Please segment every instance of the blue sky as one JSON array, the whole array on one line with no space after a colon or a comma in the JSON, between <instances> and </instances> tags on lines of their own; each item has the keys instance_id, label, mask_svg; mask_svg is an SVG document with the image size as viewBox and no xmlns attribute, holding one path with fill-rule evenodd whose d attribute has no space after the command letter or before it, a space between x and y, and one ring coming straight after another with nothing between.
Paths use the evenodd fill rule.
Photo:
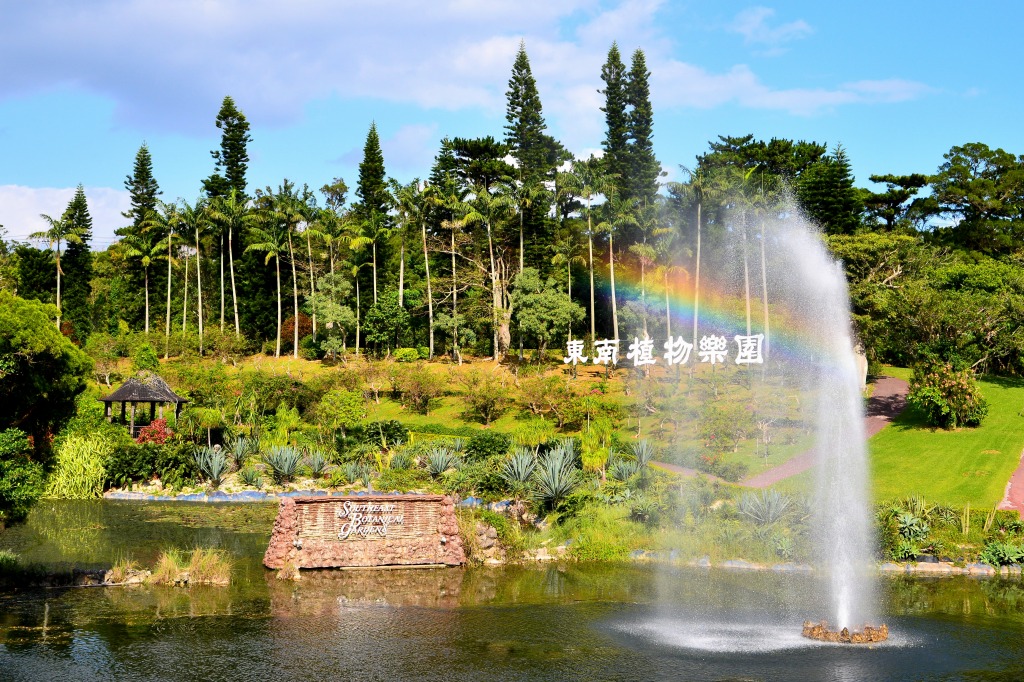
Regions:
<instances>
[{"instance_id":1,"label":"blue sky","mask_svg":"<svg viewBox=\"0 0 1024 682\"><path fill-rule=\"evenodd\" d=\"M389 173L402 181L426 174L442 136L502 135L505 91L517 45L525 40L551 132L581 157L599 149L603 133L599 70L613 39L627 56L640 46L650 66L656 151L671 179L719 134L808 139L846 147L860 186L871 173L934 172L951 146L975 140L1023 154L1018 33L1024 11L1017 3L992 3L975 8L960 2L781 3L558 0L473 1L185 0L158 2L142 0L42 0L32 3L0 0L0 222L16 239L42 227L38 213L60 214L78 183L84 184L93 210L97 248L110 243L128 201L123 185L140 143L148 142L165 199L194 198L213 165L209 153L220 141L214 121L222 96L231 94L252 124L250 187L278 184L283 177L318 187L338 175L353 185L368 125L377 121Z\"/></svg>"}]
</instances>

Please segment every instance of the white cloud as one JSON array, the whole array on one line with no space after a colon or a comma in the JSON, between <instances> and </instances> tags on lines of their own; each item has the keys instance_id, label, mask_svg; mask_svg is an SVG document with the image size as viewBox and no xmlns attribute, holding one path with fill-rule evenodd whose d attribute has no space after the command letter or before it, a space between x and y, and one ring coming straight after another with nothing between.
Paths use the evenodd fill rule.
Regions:
<instances>
[{"instance_id":1,"label":"white cloud","mask_svg":"<svg viewBox=\"0 0 1024 682\"><path fill-rule=\"evenodd\" d=\"M769 25L769 21L775 14L775 9L757 6L746 9L738 14L728 28L732 32L742 35L746 44L763 46L768 49L761 54L775 55L782 52L782 44L805 37L813 33L813 29L807 22L800 20L774 26Z\"/></svg>"},{"instance_id":2,"label":"white cloud","mask_svg":"<svg viewBox=\"0 0 1024 682\"><path fill-rule=\"evenodd\" d=\"M19 3L7 8L0 29L0 62L19 66L0 70L0 99L60 86L83 88L113 99L117 124L208 135L222 96L231 94L254 125L290 124L301 117L308 102L334 96L344 101L359 98L448 111L475 109L500 120L511 65L520 41L525 39L551 131L572 150L593 146L603 133L600 69L612 40L617 40L627 62L634 47L643 46L652 75L652 97L656 107L712 108L728 104L807 115L847 104L900 102L929 92L925 85L902 80L867 80L826 88L778 87L766 84L743 63L716 73L677 58L666 27L657 16L664 0L624 0L607 7L594 0L551 2L547 0L449 0L435 3L395 0L386 6L358 0L187 0L158 4L147 0L96 0L85 9L71 0L55 0L49 4ZM772 24L772 9L756 6L738 14L730 28L751 44L775 48L812 32L806 21ZM394 134L395 146L384 153L402 164L401 144L423 144L426 128L415 125Z\"/></svg>"},{"instance_id":3,"label":"white cloud","mask_svg":"<svg viewBox=\"0 0 1024 682\"><path fill-rule=\"evenodd\" d=\"M19 241L29 241L28 236L35 232L44 230L48 227L39 214L46 214L56 218L62 214L75 194L76 188L36 188L18 185L0 185L0 225L4 226L8 239ZM93 223L93 237L91 245L94 250L103 250L116 239L114 231L128 223L121 213L130 209L130 198L126 191L103 187L85 187L88 206Z\"/></svg>"}]
</instances>

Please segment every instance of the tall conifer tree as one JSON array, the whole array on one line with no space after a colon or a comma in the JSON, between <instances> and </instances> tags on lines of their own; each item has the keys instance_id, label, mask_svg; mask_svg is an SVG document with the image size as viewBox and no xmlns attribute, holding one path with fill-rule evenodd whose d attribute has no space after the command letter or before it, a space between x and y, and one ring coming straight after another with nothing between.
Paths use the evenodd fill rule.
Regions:
<instances>
[{"instance_id":1,"label":"tall conifer tree","mask_svg":"<svg viewBox=\"0 0 1024 682\"><path fill-rule=\"evenodd\" d=\"M628 147L629 133L629 120L627 114L626 73L617 44L613 42L601 71L601 77L606 86L598 92L605 95L605 106L601 108L606 117L606 136L602 144L604 151L603 159L606 173L612 176L609 182L621 191L628 190L626 185L629 177L629 151Z\"/></svg>"},{"instance_id":2,"label":"tall conifer tree","mask_svg":"<svg viewBox=\"0 0 1024 682\"><path fill-rule=\"evenodd\" d=\"M627 106L627 124L629 143L627 157L627 191L629 197L637 200L639 206L653 206L658 188L658 178L661 171L660 165L654 155L652 139L653 125L653 112L650 100L649 75L643 50L637 49L633 54L630 70L625 85L625 98Z\"/></svg>"},{"instance_id":3,"label":"tall conifer tree","mask_svg":"<svg viewBox=\"0 0 1024 682\"><path fill-rule=\"evenodd\" d=\"M509 145L512 154L518 161L522 182L538 181L547 174L553 165L552 150L554 141L545 133L546 127L539 95L524 44L520 43L508 86L506 116L507 121L505 142Z\"/></svg>"},{"instance_id":4,"label":"tall conifer tree","mask_svg":"<svg viewBox=\"0 0 1024 682\"><path fill-rule=\"evenodd\" d=\"M147 145L144 141L136 153L132 174L126 177L124 185L130 196L131 209L121 214L126 218L130 219L132 223L130 227L118 230L117 234L138 234L144 229L144 225L151 215L156 209L158 198L162 192L153 174L152 158Z\"/></svg>"},{"instance_id":5,"label":"tall conifer tree","mask_svg":"<svg viewBox=\"0 0 1024 682\"><path fill-rule=\"evenodd\" d=\"M354 210L358 218L362 220L368 219L373 211L384 215L387 211L389 203L389 193L386 180L386 174L383 155L377 130L374 122L370 126L364 146L363 160L359 165L359 172L356 193L359 200Z\"/></svg>"},{"instance_id":6,"label":"tall conifer tree","mask_svg":"<svg viewBox=\"0 0 1024 682\"><path fill-rule=\"evenodd\" d=\"M91 308L89 299L91 291L90 283L93 275L92 258L90 247L92 232L92 223L83 186L80 183L62 218L71 223L71 227L77 234L80 241L69 241L61 265L64 272L62 302L63 317L71 323L74 337L83 344L92 330Z\"/></svg>"},{"instance_id":7,"label":"tall conifer tree","mask_svg":"<svg viewBox=\"0 0 1024 682\"><path fill-rule=\"evenodd\" d=\"M211 151L211 155L215 161L215 169L213 175L203 181L203 190L210 197L229 195L231 189L235 189L239 195L245 196L247 164L249 160L247 145L252 139L249 133L249 124L244 114L238 109L230 96L225 96L216 119L216 127L222 130L220 149Z\"/></svg>"}]
</instances>

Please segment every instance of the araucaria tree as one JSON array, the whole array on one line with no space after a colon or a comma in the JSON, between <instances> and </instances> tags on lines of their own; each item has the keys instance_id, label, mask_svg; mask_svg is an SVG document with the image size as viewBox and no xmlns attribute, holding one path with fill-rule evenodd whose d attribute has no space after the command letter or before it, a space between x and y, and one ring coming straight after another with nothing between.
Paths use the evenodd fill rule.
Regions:
<instances>
[{"instance_id":1,"label":"araucaria tree","mask_svg":"<svg viewBox=\"0 0 1024 682\"><path fill-rule=\"evenodd\" d=\"M78 237L67 241L67 249L62 262L64 272L62 308L66 319L71 323L71 335L80 343L84 344L92 329L92 312L90 303L91 283L93 276L93 256L91 250L92 228L92 220L83 186L79 185L63 216L70 224L70 230Z\"/></svg>"},{"instance_id":2,"label":"araucaria tree","mask_svg":"<svg viewBox=\"0 0 1024 682\"><path fill-rule=\"evenodd\" d=\"M216 125L222 132L220 149L210 151L215 163L214 173L203 181L203 191L210 197L227 196L232 189L245 197L247 164L249 160L247 145L252 139L249 133L249 124L244 114L238 109L230 96L225 96L216 119Z\"/></svg>"},{"instance_id":3,"label":"araucaria tree","mask_svg":"<svg viewBox=\"0 0 1024 682\"><path fill-rule=\"evenodd\" d=\"M356 194L359 200L353 208L353 214L362 231L365 245L371 245L373 303L377 303L378 291L378 256L384 242L391 234L391 217L387 214L393 202L387 183L383 156L375 123L371 123L364 146L363 160L360 164Z\"/></svg>"}]
</instances>

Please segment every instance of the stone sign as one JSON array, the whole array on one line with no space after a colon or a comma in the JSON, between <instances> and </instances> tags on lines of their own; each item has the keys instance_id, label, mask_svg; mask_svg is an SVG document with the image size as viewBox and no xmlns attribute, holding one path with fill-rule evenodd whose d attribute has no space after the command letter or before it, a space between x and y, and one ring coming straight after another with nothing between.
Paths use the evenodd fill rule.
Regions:
<instances>
[{"instance_id":1,"label":"stone sign","mask_svg":"<svg viewBox=\"0 0 1024 682\"><path fill-rule=\"evenodd\" d=\"M263 561L268 568L279 569L286 567L313 568L433 565L462 565L465 559L452 499L441 495L409 495L326 496L289 498L282 499L270 542Z\"/></svg>"}]
</instances>

